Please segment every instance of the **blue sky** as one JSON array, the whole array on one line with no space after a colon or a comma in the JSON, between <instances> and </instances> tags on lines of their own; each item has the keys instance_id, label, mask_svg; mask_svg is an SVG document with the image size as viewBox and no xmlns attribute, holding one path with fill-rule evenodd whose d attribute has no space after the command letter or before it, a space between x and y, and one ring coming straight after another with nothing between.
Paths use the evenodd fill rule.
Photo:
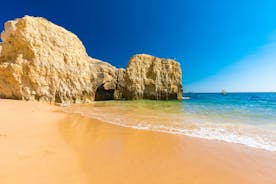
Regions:
<instances>
[{"instance_id":1,"label":"blue sky","mask_svg":"<svg viewBox=\"0 0 276 184\"><path fill-rule=\"evenodd\" d=\"M84 44L90 56L109 62L118 67L126 67L129 58L136 53L145 53L167 58L174 58L181 62L183 74L183 83L185 91L204 92L220 91L222 88L228 91L276 91L276 47L276 0L233 0L229 1L217 0L206 1L202 0L136 0L118 0L114 1L102 0L79 1L61 0L51 0L45 1L29 0L24 2L20 0L10 0L1 3L0 24L3 25L5 21L26 15L42 16L57 24L62 26L78 35Z\"/></svg>"}]
</instances>

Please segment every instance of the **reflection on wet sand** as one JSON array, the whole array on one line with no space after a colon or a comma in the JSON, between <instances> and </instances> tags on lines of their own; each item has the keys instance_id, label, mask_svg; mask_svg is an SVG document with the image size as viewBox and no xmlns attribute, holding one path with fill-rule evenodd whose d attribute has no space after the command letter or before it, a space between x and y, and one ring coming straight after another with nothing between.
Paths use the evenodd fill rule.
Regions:
<instances>
[{"instance_id":1,"label":"reflection on wet sand","mask_svg":"<svg viewBox=\"0 0 276 184\"><path fill-rule=\"evenodd\" d=\"M149 184L158 183L158 184L167 183L179 184L186 183L225 183L272 183L276 181L275 170L276 157L275 153L251 149L238 145L213 141L204 140L178 135L138 130L112 125L73 114L69 116L59 124L59 129L65 140L76 153L81 163L83 169L88 178L89 183L98 183L105 184L109 183L118 184L130 183L133 184L138 183Z\"/></svg>"}]
</instances>

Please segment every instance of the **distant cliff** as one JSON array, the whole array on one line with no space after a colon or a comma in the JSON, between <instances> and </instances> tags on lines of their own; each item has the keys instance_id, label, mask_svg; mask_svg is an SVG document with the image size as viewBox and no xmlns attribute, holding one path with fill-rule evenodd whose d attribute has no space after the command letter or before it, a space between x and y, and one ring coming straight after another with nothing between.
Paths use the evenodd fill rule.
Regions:
<instances>
[{"instance_id":1,"label":"distant cliff","mask_svg":"<svg viewBox=\"0 0 276 184\"><path fill-rule=\"evenodd\" d=\"M144 99L182 99L182 94L181 72L180 64L174 60L157 58L149 55L136 55L130 59L127 69L118 69L108 63L95 59L89 57L82 43L77 36L61 27L56 25L41 17L36 17L27 16L11 21L5 22L5 30L1 33L1 38L3 42L0 46L0 98L7 98L29 100L33 100L62 103L88 103L95 100Z\"/></svg>"}]
</instances>

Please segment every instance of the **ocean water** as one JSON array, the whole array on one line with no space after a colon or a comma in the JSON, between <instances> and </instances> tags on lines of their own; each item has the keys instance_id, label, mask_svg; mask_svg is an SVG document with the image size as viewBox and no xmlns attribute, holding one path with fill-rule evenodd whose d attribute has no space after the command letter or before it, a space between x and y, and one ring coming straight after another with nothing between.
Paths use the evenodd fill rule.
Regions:
<instances>
[{"instance_id":1,"label":"ocean water","mask_svg":"<svg viewBox=\"0 0 276 184\"><path fill-rule=\"evenodd\" d=\"M218 93L187 93L182 101L157 101L151 100L129 101L109 101L97 102L87 105L75 105L64 108L64 111L82 114L81 115L101 120L106 122L122 126L152 131L157 131L175 134L180 134L208 139L212 139L241 144L259 149L271 151L276 151L276 93L229 93L225 95Z\"/></svg>"}]
</instances>

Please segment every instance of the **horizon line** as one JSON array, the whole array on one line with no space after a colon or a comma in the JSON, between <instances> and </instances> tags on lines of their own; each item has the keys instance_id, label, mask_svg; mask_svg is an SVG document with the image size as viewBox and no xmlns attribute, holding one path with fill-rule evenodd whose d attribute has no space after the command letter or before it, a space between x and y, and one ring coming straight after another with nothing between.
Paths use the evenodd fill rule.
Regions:
<instances>
[{"instance_id":1,"label":"horizon line","mask_svg":"<svg viewBox=\"0 0 276 184\"><path fill-rule=\"evenodd\" d=\"M231 91L227 92L226 90L226 93L276 93L276 91L239 91L241 92L237 91ZM213 92L215 91L211 92L205 92L207 91L203 92L193 91L189 91L187 92L183 91L184 95L186 93L221 93L221 91L219 92Z\"/></svg>"}]
</instances>

